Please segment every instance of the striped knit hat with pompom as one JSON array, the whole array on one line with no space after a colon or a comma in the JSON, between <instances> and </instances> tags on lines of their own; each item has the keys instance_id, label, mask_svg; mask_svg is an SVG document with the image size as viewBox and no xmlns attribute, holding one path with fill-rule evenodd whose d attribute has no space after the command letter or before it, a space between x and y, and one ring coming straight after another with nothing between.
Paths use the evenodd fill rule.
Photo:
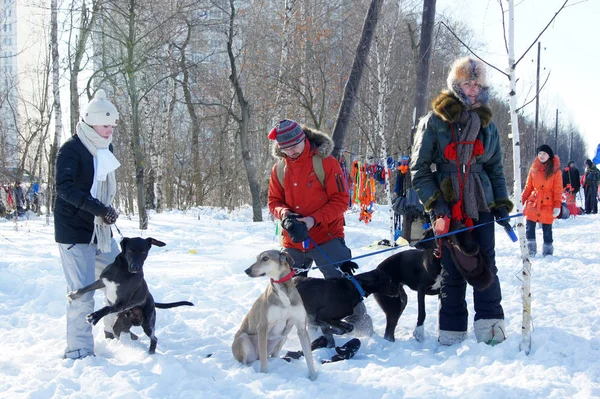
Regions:
<instances>
[{"instance_id":1,"label":"striped knit hat with pompom","mask_svg":"<svg viewBox=\"0 0 600 399\"><path fill-rule=\"evenodd\" d=\"M300 125L296 122L292 120L284 119L280 120L270 132L268 136L269 140L276 140L280 149L284 149L295 145L304 140L305 136L304 132Z\"/></svg>"}]
</instances>

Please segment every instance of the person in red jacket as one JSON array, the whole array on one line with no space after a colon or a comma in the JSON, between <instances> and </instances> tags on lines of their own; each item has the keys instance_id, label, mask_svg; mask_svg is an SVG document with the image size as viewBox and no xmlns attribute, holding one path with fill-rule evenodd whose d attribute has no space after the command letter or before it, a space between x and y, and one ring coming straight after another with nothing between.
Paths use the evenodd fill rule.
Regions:
<instances>
[{"instance_id":1,"label":"person in red jacket","mask_svg":"<svg viewBox=\"0 0 600 399\"><path fill-rule=\"evenodd\" d=\"M279 161L272 167L269 184L268 201L269 210L276 219L282 220L285 229L287 221L305 223L309 239L291 237L288 230L283 231L283 251L291 255L294 260L294 268L306 270L300 275L306 275L314 261L325 278L334 278L342 276L337 264L332 263L350 259L352 255L344 240L344 212L348 209L349 193L339 162L331 154L334 147L333 140L325 133L303 126L292 120L283 119L271 130L268 137L274 141L272 149L273 156ZM346 320L355 326L355 330L367 335L372 334L372 322L366 311L365 305L361 302L356 308L351 320ZM325 177L322 183L314 166L313 157L321 157ZM284 161L283 186L280 182L278 175L278 163Z\"/></svg>"},{"instance_id":2,"label":"person in red jacket","mask_svg":"<svg viewBox=\"0 0 600 399\"><path fill-rule=\"evenodd\" d=\"M543 243L542 252L543 256L552 255L553 251L552 222L559 216L562 198L563 184L559 157L555 156L550 146L544 144L537 148L537 156L530 169L525 188L522 194L522 202L525 206L523 213L526 219L526 236L529 254L534 257L537 252L535 232L536 223L542 223Z\"/></svg>"}]
</instances>

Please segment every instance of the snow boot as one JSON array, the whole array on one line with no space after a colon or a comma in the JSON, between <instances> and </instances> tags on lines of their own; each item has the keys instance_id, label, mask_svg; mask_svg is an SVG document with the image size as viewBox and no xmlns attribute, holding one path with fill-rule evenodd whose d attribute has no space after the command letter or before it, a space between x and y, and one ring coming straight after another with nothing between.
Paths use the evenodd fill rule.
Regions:
<instances>
[{"instance_id":1,"label":"snow boot","mask_svg":"<svg viewBox=\"0 0 600 399\"><path fill-rule=\"evenodd\" d=\"M534 240L528 240L527 243L527 247L529 254L529 256L533 257L536 255L537 249L536 241Z\"/></svg>"},{"instance_id":2,"label":"snow boot","mask_svg":"<svg viewBox=\"0 0 600 399\"><path fill-rule=\"evenodd\" d=\"M441 345L446 346L450 346L459 343L463 341L467 338L467 331L457 331L439 330L438 341Z\"/></svg>"},{"instance_id":3,"label":"snow boot","mask_svg":"<svg viewBox=\"0 0 600 399\"><path fill-rule=\"evenodd\" d=\"M493 346L502 342L506 339L505 330L505 324L503 319L479 319L474 322L474 330L476 338L478 342L483 342L489 345Z\"/></svg>"},{"instance_id":4,"label":"snow boot","mask_svg":"<svg viewBox=\"0 0 600 399\"><path fill-rule=\"evenodd\" d=\"M553 255L553 247L552 243L543 243L543 256Z\"/></svg>"}]
</instances>

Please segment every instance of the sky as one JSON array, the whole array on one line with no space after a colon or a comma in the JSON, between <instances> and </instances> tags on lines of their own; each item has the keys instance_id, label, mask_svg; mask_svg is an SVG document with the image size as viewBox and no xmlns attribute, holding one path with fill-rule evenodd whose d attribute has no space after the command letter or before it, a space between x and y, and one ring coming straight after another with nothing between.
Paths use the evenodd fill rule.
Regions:
<instances>
[{"instance_id":1,"label":"sky","mask_svg":"<svg viewBox=\"0 0 600 399\"><path fill-rule=\"evenodd\" d=\"M556 109L559 108L559 123L567 125L571 123L577 126L588 143L588 156L592 158L600 141L596 119L597 95L600 91L600 75L597 67L600 63L597 39L600 35L600 0L570 0L541 37L540 80L542 84L550 72L550 77L546 86L541 93L540 102L542 108L545 104L546 111L542 119L544 124L554 126ZM507 67L508 59L504 44L501 8L496 0L437 0L436 10L438 15L443 12L455 19L462 20L473 30L475 37L487 45L478 55L503 70ZM515 59L520 58L566 0L515 0ZM518 65L516 71L517 78L522 82L517 88L518 104L521 105L531 99L535 91L537 56L537 43L532 48ZM508 92L508 79L494 70L491 74L493 83L502 88L505 96ZM506 14L506 28L508 31L508 12L507 1L503 1ZM535 101L526 108L533 116L535 111Z\"/></svg>"},{"instance_id":2,"label":"sky","mask_svg":"<svg viewBox=\"0 0 600 399\"><path fill-rule=\"evenodd\" d=\"M471 289L466 292L470 314L467 340L447 348L436 343L437 298L426 297L425 341L419 343L411 336L417 319L416 293L407 288L408 304L399 322L394 344L383 339L385 316L371 296L364 300L376 330L372 337L359 337L363 345L353 359L331 364L320 364L333 355L333 348L314 351L318 380L311 382L303 359L286 362L275 357L269 360L270 374L259 374L259 364L241 365L233 358L230 347L235 333L252 304L268 285L268 278L250 278L243 272L262 250L279 248L274 225L263 209L264 222L252 223L252 208L244 207L231 212L213 208L200 208L156 214L151 212L148 231L139 232L137 216L121 215L116 224L125 236L155 237L168 245L152 248L143 270L154 300L166 302L189 299L196 306L157 310L157 354L147 354L149 342L138 326L132 330L141 336L139 340L106 341L100 325L94 327L96 356L74 361L61 359L65 344L66 287L52 225L46 225L46 217L14 220L0 219L0 397L13 399L146 398L243 398L335 399L466 398L600 398L600 254L596 249L600 215L588 215L554 222L554 256L532 258L532 346L529 355L520 350L522 311L521 286L521 261L518 248L496 224L496 260L503 292L503 303L507 329L507 341L493 347L477 342L474 338ZM369 255L357 260L362 272L371 270L388 256L407 247L378 254L371 244L387 236L387 206L375 206L372 223L358 222L359 212L347 211L346 241L354 256ZM281 352L301 349L294 328ZM339 346L352 337L336 336ZM96 309L101 305L102 294L96 293ZM541 248L541 230L537 231L538 244ZM309 275L319 277L320 273L314 270Z\"/></svg>"}]
</instances>

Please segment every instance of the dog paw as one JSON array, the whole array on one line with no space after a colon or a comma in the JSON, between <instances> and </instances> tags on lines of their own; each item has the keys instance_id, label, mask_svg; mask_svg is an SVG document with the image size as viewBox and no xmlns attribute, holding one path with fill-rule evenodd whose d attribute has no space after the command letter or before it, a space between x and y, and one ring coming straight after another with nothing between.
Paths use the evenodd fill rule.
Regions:
<instances>
[{"instance_id":1,"label":"dog paw","mask_svg":"<svg viewBox=\"0 0 600 399\"><path fill-rule=\"evenodd\" d=\"M413 332L413 337L419 342L423 342L425 335L424 330L424 326L422 325L420 326L416 326Z\"/></svg>"},{"instance_id":2,"label":"dog paw","mask_svg":"<svg viewBox=\"0 0 600 399\"><path fill-rule=\"evenodd\" d=\"M100 319L99 314L98 316L97 312L93 312L93 313L87 315L86 318L87 323L94 325L96 325Z\"/></svg>"},{"instance_id":3,"label":"dog paw","mask_svg":"<svg viewBox=\"0 0 600 399\"><path fill-rule=\"evenodd\" d=\"M309 376L308 376L311 381L315 381L317 378L317 374L316 372L314 373L309 373Z\"/></svg>"}]
</instances>

